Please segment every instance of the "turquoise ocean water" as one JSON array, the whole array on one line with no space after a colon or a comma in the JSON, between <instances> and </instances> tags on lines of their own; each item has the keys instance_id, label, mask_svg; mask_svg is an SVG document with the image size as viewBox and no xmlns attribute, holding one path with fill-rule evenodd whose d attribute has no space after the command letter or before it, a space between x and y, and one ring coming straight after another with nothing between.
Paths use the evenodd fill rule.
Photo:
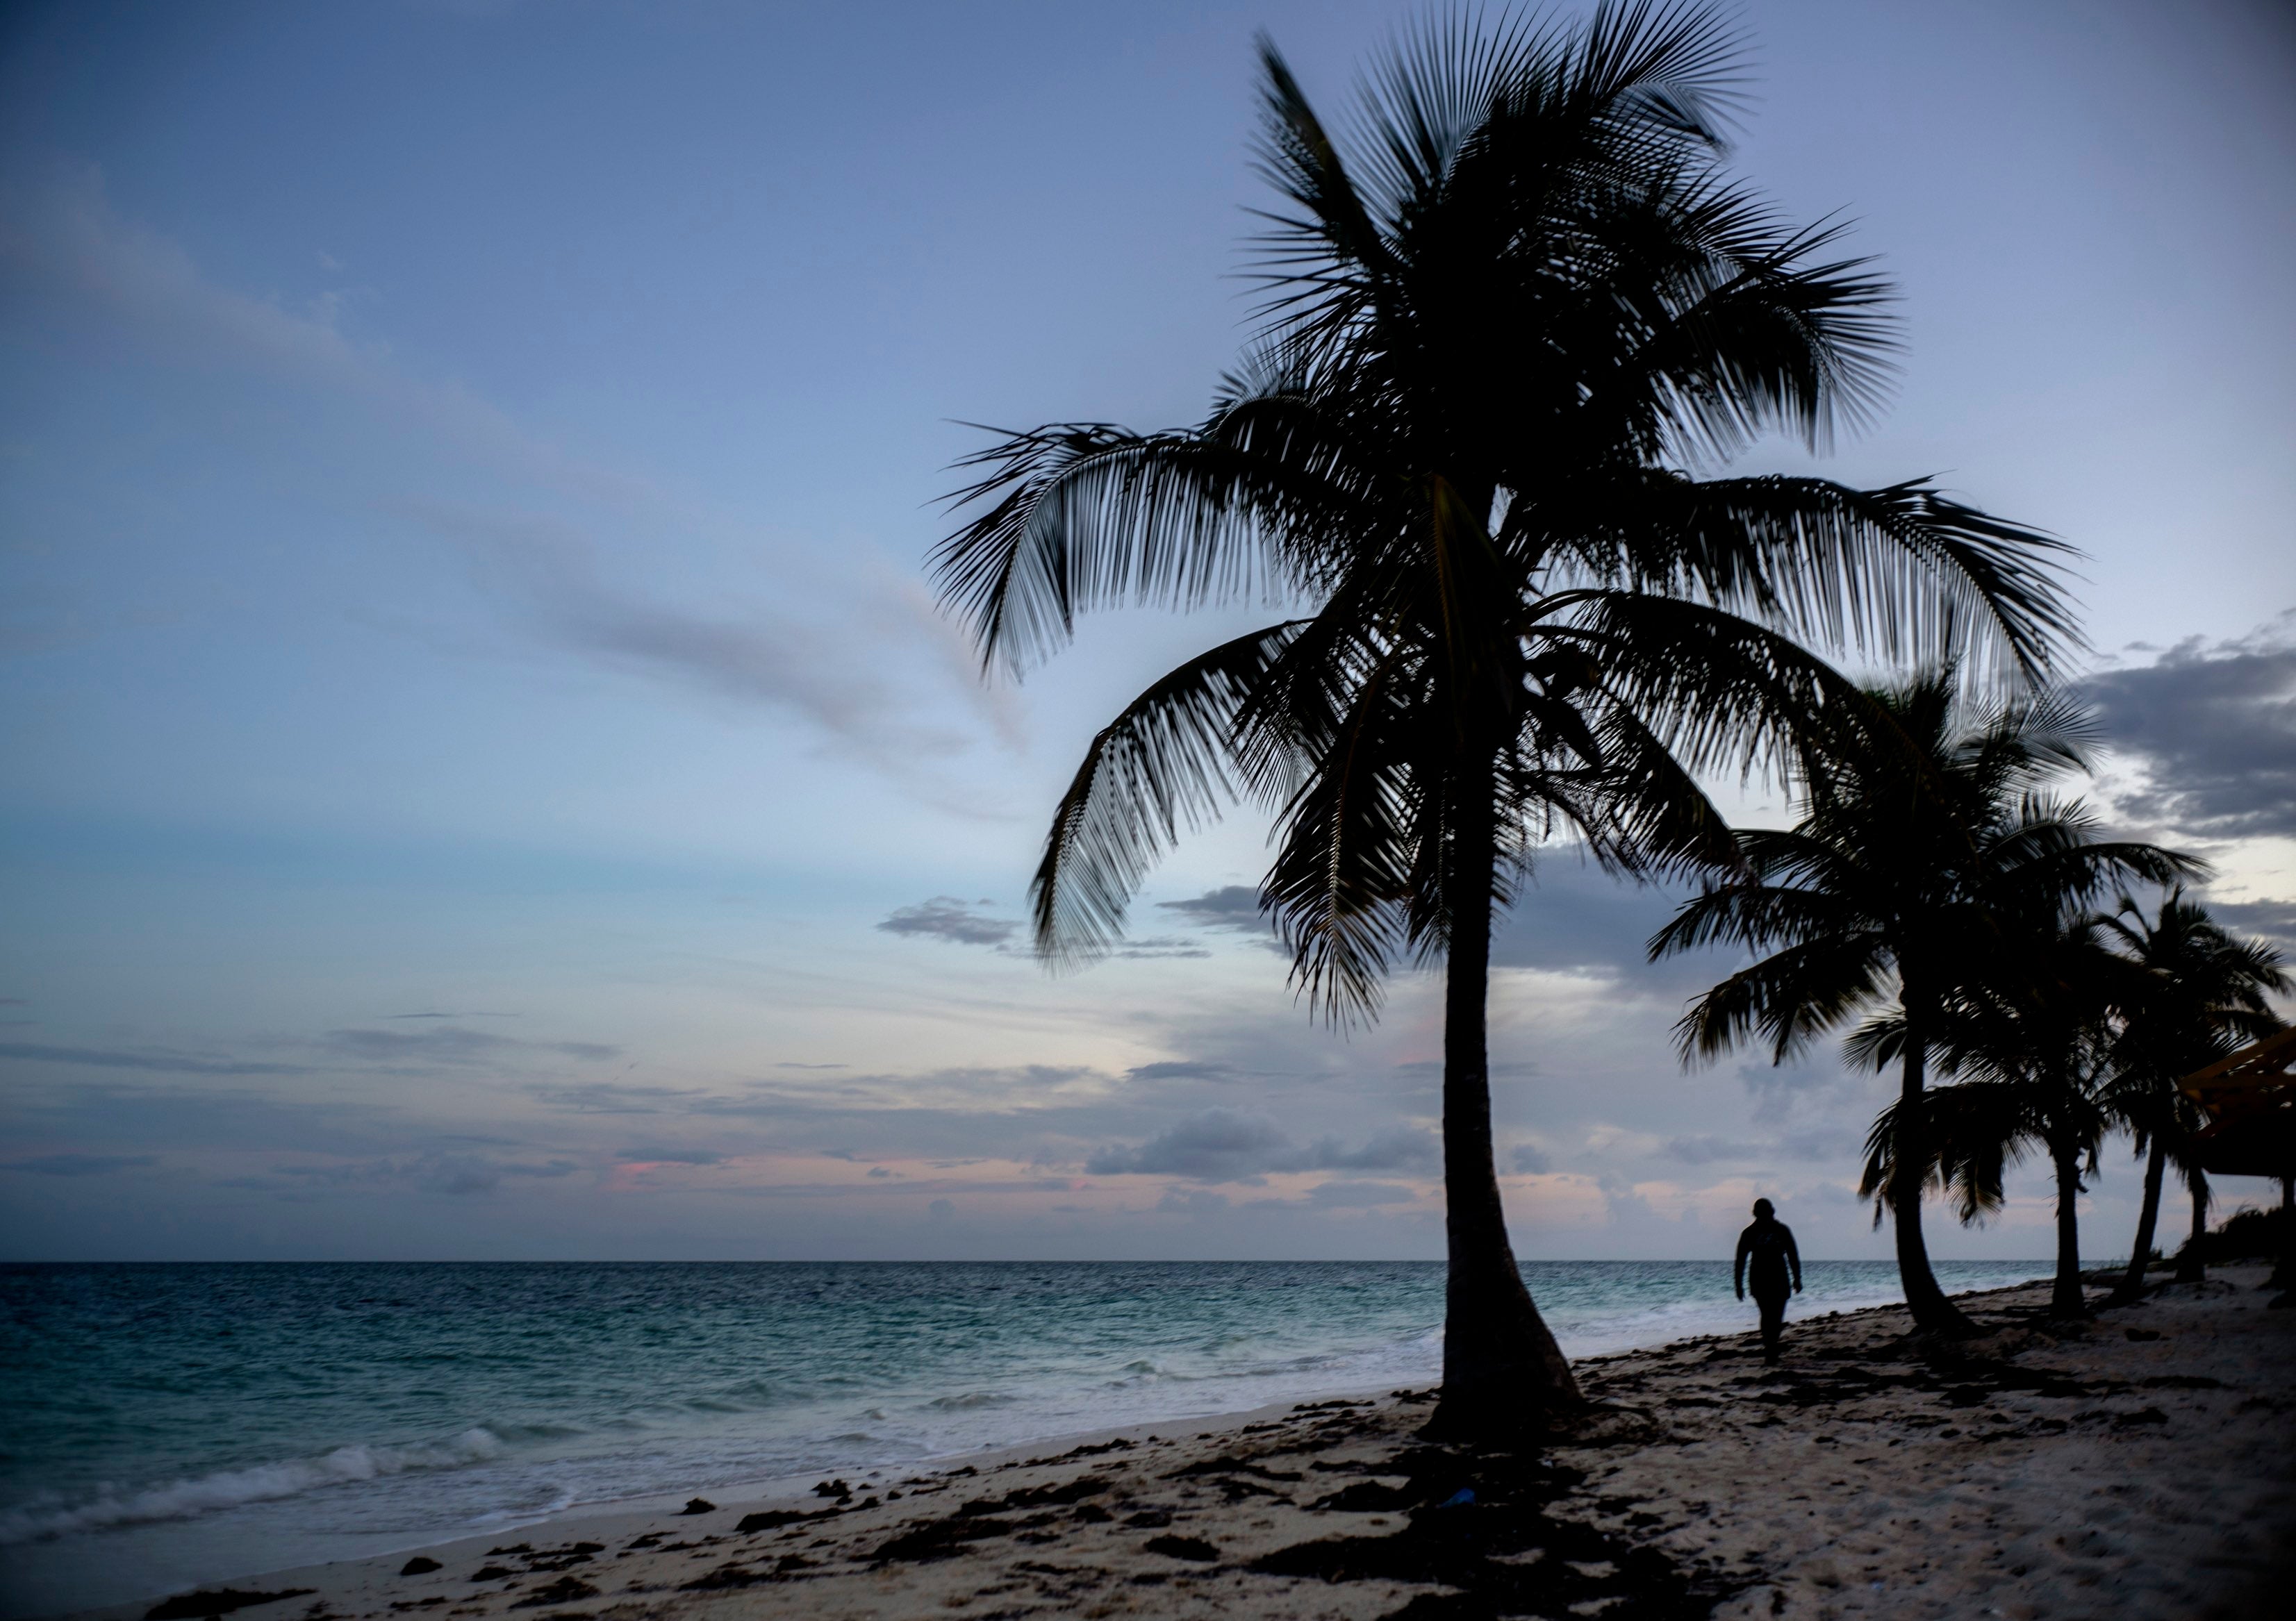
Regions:
<instances>
[{"instance_id":1,"label":"turquoise ocean water","mask_svg":"<svg viewBox=\"0 0 2296 1621\"><path fill-rule=\"evenodd\" d=\"M8 1385L0 1464L0 1618L45 1614L317 1560L366 1555L522 1524L579 1503L896 1467L968 1450L1133 1422L1181 1422L1283 1400L1431 1382L1439 1368L1442 1268L1425 1263L661 1264L0 1265L0 1363ZM1752 1308L1733 1300L1725 1262L1532 1262L1524 1273L1566 1351L1579 1356L1752 1325ZM1797 1315L1898 1299L1889 1263L1811 1262ZM2047 1262L1939 1264L1949 1289L1992 1287L2047 1274Z\"/></svg>"}]
</instances>

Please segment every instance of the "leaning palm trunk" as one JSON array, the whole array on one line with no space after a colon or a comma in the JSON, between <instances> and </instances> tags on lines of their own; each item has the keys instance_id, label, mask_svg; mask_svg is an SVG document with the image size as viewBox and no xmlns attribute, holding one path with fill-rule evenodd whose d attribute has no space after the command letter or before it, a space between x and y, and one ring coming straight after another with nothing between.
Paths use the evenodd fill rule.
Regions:
<instances>
[{"instance_id":1,"label":"leaning palm trunk","mask_svg":"<svg viewBox=\"0 0 2296 1621\"><path fill-rule=\"evenodd\" d=\"M1446 1183L1447 1265L1442 1395L1425 1430L1432 1438L1536 1429L1552 1416L1586 1404L1568 1363L1532 1301L1512 1249L1496 1170L1488 1068L1487 1006L1494 854L1493 831L1487 819L1480 828L1462 828L1452 880L1447 972L1442 1134ZM1472 792L1462 796L1470 806L1479 802Z\"/></svg>"},{"instance_id":2,"label":"leaning palm trunk","mask_svg":"<svg viewBox=\"0 0 2296 1621\"><path fill-rule=\"evenodd\" d=\"M2156 1231L2166 1166L2166 1150L2163 1138L2156 1131L2151 1142L2144 1183L2139 1220L2131 1255L2122 1281L2116 1287L2112 1298L2115 1303L2125 1303L2141 1298Z\"/></svg>"},{"instance_id":3,"label":"leaning palm trunk","mask_svg":"<svg viewBox=\"0 0 2296 1621\"><path fill-rule=\"evenodd\" d=\"M1977 1328L1944 1292L1933 1274L1922 1228L1923 1184L1931 1157L1923 1126L1925 1050L1920 1040L1908 1039L1904 1061L1899 1104L1895 1113L1894 1167L1890 1192L1897 1257L1904 1294L1917 1331L1960 1339L1975 1335Z\"/></svg>"},{"instance_id":4,"label":"leaning palm trunk","mask_svg":"<svg viewBox=\"0 0 2296 1621\"><path fill-rule=\"evenodd\" d=\"M2054 1134L2049 1147L2056 1178L2056 1261L2050 1314L2055 1317L2079 1319L2088 1314L2080 1273L2077 1204L2079 1189L2079 1150L2066 1133Z\"/></svg>"},{"instance_id":5,"label":"leaning palm trunk","mask_svg":"<svg viewBox=\"0 0 2296 1621\"><path fill-rule=\"evenodd\" d=\"M2210 1199L2210 1191L2205 1174L2196 1169L2188 1168L2186 1174L2192 1199L2192 1222L2188 1240L2179 1255L2174 1281L2180 1283L2203 1281L2207 1276L2203 1248L2207 1212Z\"/></svg>"}]
</instances>

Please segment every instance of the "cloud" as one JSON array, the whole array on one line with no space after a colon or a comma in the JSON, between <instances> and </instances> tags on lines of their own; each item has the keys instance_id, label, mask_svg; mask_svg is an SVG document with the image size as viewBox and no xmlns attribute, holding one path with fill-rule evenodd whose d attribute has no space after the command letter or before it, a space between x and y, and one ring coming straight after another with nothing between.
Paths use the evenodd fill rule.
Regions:
<instances>
[{"instance_id":1,"label":"cloud","mask_svg":"<svg viewBox=\"0 0 2296 1621\"><path fill-rule=\"evenodd\" d=\"M453 484L434 464L475 465L511 486L494 511L391 496L377 503L455 541L545 640L596 663L744 703L787 708L896 774L913 775L919 759L967 748L968 735L906 722L919 692L951 696L1013 739L1012 703L973 679L963 635L914 578L841 547L835 574L805 584L806 611L783 611L793 581L767 580L758 603L688 607L609 582L594 565L586 535L532 512L537 499L578 505L586 522L628 522L655 556L666 534L730 527L731 519L648 480L571 455L459 383L420 376L383 345L344 330L344 295L328 291L299 307L236 292L209 279L180 244L117 214L94 166L0 176L0 301L55 320L88 323L159 357L283 383L321 405L348 405L365 416L362 437L425 461L430 486ZM886 677L883 667L893 659L922 659L961 684Z\"/></svg>"},{"instance_id":2,"label":"cloud","mask_svg":"<svg viewBox=\"0 0 2296 1621\"><path fill-rule=\"evenodd\" d=\"M1326 1139L1309 1152L1313 1168L1369 1170L1398 1170L1439 1163L1440 1148L1433 1134L1422 1127L1398 1126L1376 1135L1359 1150L1341 1151L1335 1140Z\"/></svg>"},{"instance_id":3,"label":"cloud","mask_svg":"<svg viewBox=\"0 0 2296 1621\"><path fill-rule=\"evenodd\" d=\"M1177 1080L1226 1081L1235 1078L1236 1072L1231 1066L1218 1063L1185 1060L1153 1062L1133 1068L1126 1072L1126 1079L1136 1082L1157 1082Z\"/></svg>"},{"instance_id":4,"label":"cloud","mask_svg":"<svg viewBox=\"0 0 2296 1621\"><path fill-rule=\"evenodd\" d=\"M451 1026L409 1032L349 1028L328 1032L323 1039L326 1046L347 1056L376 1062L468 1065L521 1050L553 1053L591 1061L603 1061L621 1056L619 1048L601 1044L578 1042L529 1042Z\"/></svg>"},{"instance_id":5,"label":"cloud","mask_svg":"<svg viewBox=\"0 0 2296 1621\"><path fill-rule=\"evenodd\" d=\"M724 1163L724 1156L707 1150L655 1146L645 1146L625 1149L616 1158L625 1163L676 1164L700 1167L714 1166Z\"/></svg>"},{"instance_id":6,"label":"cloud","mask_svg":"<svg viewBox=\"0 0 2296 1621\"><path fill-rule=\"evenodd\" d=\"M2103 672L2081 684L2079 693L2095 705L2110 745L2141 760L2145 782L2115 796L2123 816L2206 839L2296 835L2296 610L2290 610L2248 636L2210 644L2197 635L2180 642L2147 667Z\"/></svg>"},{"instance_id":7,"label":"cloud","mask_svg":"<svg viewBox=\"0 0 2296 1621\"><path fill-rule=\"evenodd\" d=\"M965 945L1000 946L1009 939L1021 926L1015 921L989 917L973 910L977 906L988 906L988 902L968 903L953 896L942 896L896 910L875 926L880 930L899 935L925 936Z\"/></svg>"},{"instance_id":8,"label":"cloud","mask_svg":"<svg viewBox=\"0 0 2296 1621\"><path fill-rule=\"evenodd\" d=\"M1109 1147L1089 1158L1085 1169L1091 1175L1152 1174L1177 1175L1205 1182L1244 1181L1282 1167L1297 1155L1296 1149L1275 1121L1266 1117L1214 1107L1183 1121L1136 1148Z\"/></svg>"},{"instance_id":9,"label":"cloud","mask_svg":"<svg viewBox=\"0 0 2296 1621\"><path fill-rule=\"evenodd\" d=\"M501 1161L472 1155L436 1154L424 1156L404 1172L422 1190L455 1196L494 1191L507 1177L553 1179L570 1175L579 1168L574 1161L561 1159L538 1164Z\"/></svg>"},{"instance_id":10,"label":"cloud","mask_svg":"<svg viewBox=\"0 0 2296 1621\"><path fill-rule=\"evenodd\" d=\"M1183 937L1165 937L1128 941L1113 950L1110 955L1119 960L1209 959L1213 954L1192 939Z\"/></svg>"},{"instance_id":11,"label":"cloud","mask_svg":"<svg viewBox=\"0 0 2296 1621\"><path fill-rule=\"evenodd\" d=\"M542 1162L515 1161L463 1152L432 1150L407 1158L388 1158L329 1164L284 1164L272 1167L273 1175L305 1187L349 1188L365 1184L408 1183L423 1191L455 1196L493 1192L508 1178L552 1180L570 1175L580 1168L574 1160L561 1158ZM242 1177L232 1185L266 1186Z\"/></svg>"},{"instance_id":12,"label":"cloud","mask_svg":"<svg viewBox=\"0 0 2296 1621\"><path fill-rule=\"evenodd\" d=\"M955 1208L952 1201L945 1198L936 1198L930 1202L927 1208L929 1216L937 1220L946 1220L954 1216Z\"/></svg>"},{"instance_id":13,"label":"cloud","mask_svg":"<svg viewBox=\"0 0 2296 1621\"><path fill-rule=\"evenodd\" d=\"M611 667L671 682L741 704L785 708L833 734L887 757L947 754L965 746L963 736L903 723L904 696L857 650L886 641L853 622L868 616L921 618L898 592L824 618L820 610L800 618L759 603L694 610L608 580L586 535L548 520L414 503L404 505L408 514L467 547L487 582L523 605L537 629L551 641ZM909 638L945 634L939 626L906 625ZM836 588L816 584L815 597Z\"/></svg>"},{"instance_id":14,"label":"cloud","mask_svg":"<svg viewBox=\"0 0 2296 1621\"><path fill-rule=\"evenodd\" d=\"M520 428L509 416L455 384L422 380L391 359L382 345L359 342L339 328L340 296L325 297L300 310L229 291L209 281L180 244L120 217L110 205L100 169L84 165L29 178L20 174L0 186L0 298L93 315L112 332L130 332L164 355L276 377L324 395L357 401L403 425L416 426L457 454L579 497L627 507L659 498L646 487L570 457Z\"/></svg>"},{"instance_id":15,"label":"cloud","mask_svg":"<svg viewBox=\"0 0 2296 1621\"><path fill-rule=\"evenodd\" d=\"M305 1075L309 1066L241 1060L199 1056L164 1050L119 1051L0 1042L0 1058L117 1069L234 1077Z\"/></svg>"},{"instance_id":16,"label":"cloud","mask_svg":"<svg viewBox=\"0 0 2296 1621\"><path fill-rule=\"evenodd\" d=\"M606 1113L634 1114L662 1112L683 1101L699 1097L697 1091L607 1082L531 1087L529 1094L545 1105L578 1113Z\"/></svg>"},{"instance_id":17,"label":"cloud","mask_svg":"<svg viewBox=\"0 0 2296 1621\"><path fill-rule=\"evenodd\" d=\"M1297 1144L1267 1116L1215 1107L1192 1116L1136 1147L1108 1146L1089 1157L1085 1168L1090 1175L1171 1175L1207 1183L1256 1181L1268 1173L1322 1169L1393 1170L1435 1162L1438 1150L1430 1133L1416 1127L1398 1127L1377 1135L1359 1150L1347 1150L1333 1138L1304 1148Z\"/></svg>"},{"instance_id":18,"label":"cloud","mask_svg":"<svg viewBox=\"0 0 2296 1621\"><path fill-rule=\"evenodd\" d=\"M2296 903L2269 900L2239 903L2209 900L2210 913L2227 928L2246 934L2264 936L2275 939L2292 950L2296 950Z\"/></svg>"},{"instance_id":19,"label":"cloud","mask_svg":"<svg viewBox=\"0 0 2296 1621\"><path fill-rule=\"evenodd\" d=\"M1205 928L1251 930L1267 928L1259 908L1258 889L1245 886L1232 884L1188 899L1156 903L1160 909L1176 912L1189 921Z\"/></svg>"},{"instance_id":20,"label":"cloud","mask_svg":"<svg viewBox=\"0 0 2296 1621\"><path fill-rule=\"evenodd\" d=\"M1518 1145L1513 1151L1512 1162L1514 1172L1519 1175L1545 1175L1553 1170L1553 1158L1544 1148L1532 1142Z\"/></svg>"},{"instance_id":21,"label":"cloud","mask_svg":"<svg viewBox=\"0 0 2296 1621\"><path fill-rule=\"evenodd\" d=\"M1362 1208L1414 1202L1416 1197L1413 1191L1398 1184L1365 1181L1329 1181L1317 1185L1308 1194L1308 1203L1316 1206L1346 1208Z\"/></svg>"},{"instance_id":22,"label":"cloud","mask_svg":"<svg viewBox=\"0 0 2296 1621\"><path fill-rule=\"evenodd\" d=\"M1226 1196L1206 1189L1173 1186L1166 1188L1156 1207L1159 1212L1184 1215L1199 1219L1218 1216L1228 1209L1231 1202Z\"/></svg>"},{"instance_id":23,"label":"cloud","mask_svg":"<svg viewBox=\"0 0 2296 1621\"><path fill-rule=\"evenodd\" d=\"M1605 873L1574 846L1563 846L1544 854L1518 898L1494 931L1492 966L1593 975L1663 995L1690 995L1703 991L1731 970L1717 952L1699 951L1651 963L1645 944L1692 892L1683 885L1639 883Z\"/></svg>"},{"instance_id":24,"label":"cloud","mask_svg":"<svg viewBox=\"0 0 2296 1621\"><path fill-rule=\"evenodd\" d=\"M56 1176L73 1177L107 1175L158 1164L155 1155L100 1155L79 1153L62 1153L0 1163L0 1169Z\"/></svg>"},{"instance_id":25,"label":"cloud","mask_svg":"<svg viewBox=\"0 0 2296 1621\"><path fill-rule=\"evenodd\" d=\"M1759 1160L1772 1157L1776 1150L1769 1145L1730 1140L1710 1134L1694 1136L1678 1136L1667 1140L1663 1150L1668 1156L1688 1165L1702 1166L1723 1160L1734 1161Z\"/></svg>"}]
</instances>

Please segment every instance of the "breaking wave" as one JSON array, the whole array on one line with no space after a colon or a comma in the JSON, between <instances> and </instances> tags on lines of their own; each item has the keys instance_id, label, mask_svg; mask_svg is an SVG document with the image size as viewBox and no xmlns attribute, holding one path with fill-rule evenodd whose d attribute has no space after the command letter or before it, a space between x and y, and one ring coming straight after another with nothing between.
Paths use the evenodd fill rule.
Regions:
<instances>
[{"instance_id":1,"label":"breaking wave","mask_svg":"<svg viewBox=\"0 0 2296 1621\"><path fill-rule=\"evenodd\" d=\"M505 1442L491 1429L479 1425L441 1443L408 1445L345 1445L321 1455L220 1471L122 1494L108 1492L82 1503L56 1506L33 1504L0 1511L0 1547L124 1525L187 1519L252 1502L287 1498L340 1485L414 1471L458 1469L501 1456Z\"/></svg>"}]
</instances>

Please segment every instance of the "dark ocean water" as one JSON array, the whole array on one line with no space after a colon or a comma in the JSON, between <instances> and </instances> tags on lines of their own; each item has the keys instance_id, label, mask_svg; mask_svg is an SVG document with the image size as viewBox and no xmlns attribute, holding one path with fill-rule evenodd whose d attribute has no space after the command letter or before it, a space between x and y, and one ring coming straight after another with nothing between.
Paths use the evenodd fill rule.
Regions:
<instances>
[{"instance_id":1,"label":"dark ocean water","mask_svg":"<svg viewBox=\"0 0 2296 1621\"><path fill-rule=\"evenodd\" d=\"M1431 1381L1439 1365L1442 1268L1427 1263L661 1264L0 1265L0 1362L9 1390L0 1458L0 1617L44 1614L320 1560L360 1556L523 1523L578 1503L881 1467L1131 1421L1185 1420L1288 1399ZM1752 1326L1719 1261L1527 1264L1525 1274L1567 1352L1580 1355ZM1810 1263L1800 1314L1898 1299L1888 1263ZM1948 1289L1986 1288L2047 1273L2039 1262L1940 1264Z\"/></svg>"}]
</instances>

